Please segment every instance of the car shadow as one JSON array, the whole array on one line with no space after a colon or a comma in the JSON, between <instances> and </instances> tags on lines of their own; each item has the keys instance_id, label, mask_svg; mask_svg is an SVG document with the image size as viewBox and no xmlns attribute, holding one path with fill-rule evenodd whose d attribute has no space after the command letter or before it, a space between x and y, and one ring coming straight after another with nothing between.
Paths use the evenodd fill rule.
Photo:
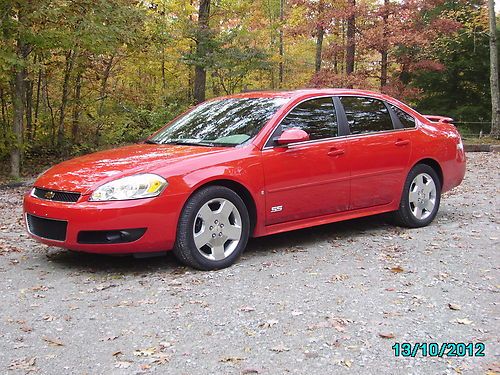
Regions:
<instances>
[{"instance_id":1,"label":"car shadow","mask_svg":"<svg viewBox=\"0 0 500 375\"><path fill-rule=\"evenodd\" d=\"M349 238L358 236L368 231L373 232L379 231L392 226L387 223L387 215L378 215L318 226L269 236L250 239L246 249L239 263L243 263L256 257L265 257L265 253L276 251L281 251L285 248L305 248L312 247L316 244L323 241L343 241ZM93 273L122 273L126 274L156 272L169 272L178 275L188 272L198 272L188 267L181 265L170 251L146 258L137 258L130 255L116 256L86 253L62 250L56 250L48 253L46 258L57 266L61 268Z\"/></svg>"}]
</instances>

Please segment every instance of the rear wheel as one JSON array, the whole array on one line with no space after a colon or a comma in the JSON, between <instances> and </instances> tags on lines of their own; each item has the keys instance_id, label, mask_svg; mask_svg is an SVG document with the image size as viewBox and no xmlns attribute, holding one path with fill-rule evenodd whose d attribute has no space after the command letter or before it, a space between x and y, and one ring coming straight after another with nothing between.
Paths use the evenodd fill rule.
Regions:
<instances>
[{"instance_id":1,"label":"rear wheel","mask_svg":"<svg viewBox=\"0 0 500 375\"><path fill-rule=\"evenodd\" d=\"M432 222L438 211L440 202L441 188L440 181L437 174L433 168L424 164L418 164L412 169L408 175L404 186L399 209L395 213L396 222L400 225L408 227L422 227L427 225Z\"/></svg>"},{"instance_id":2,"label":"rear wheel","mask_svg":"<svg viewBox=\"0 0 500 375\"><path fill-rule=\"evenodd\" d=\"M187 202L181 214L178 225L176 243L174 249L174 253L181 262L192 267L203 270L211 270L224 268L233 264L243 251L248 241L250 225L248 211L243 201L234 191L222 186L210 186L197 191Z\"/></svg>"}]
</instances>

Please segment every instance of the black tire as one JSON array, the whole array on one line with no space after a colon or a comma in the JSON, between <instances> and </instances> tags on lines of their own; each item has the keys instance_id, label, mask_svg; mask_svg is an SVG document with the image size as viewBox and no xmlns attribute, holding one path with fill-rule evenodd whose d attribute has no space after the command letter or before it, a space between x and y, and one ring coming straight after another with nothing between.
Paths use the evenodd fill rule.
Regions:
<instances>
[{"instance_id":1,"label":"black tire","mask_svg":"<svg viewBox=\"0 0 500 375\"><path fill-rule=\"evenodd\" d=\"M231 266L239 257L244 250L248 241L250 229L250 221L247 208L240 196L231 189L221 186L207 186L194 193L187 201L181 213L178 223L176 241L173 251L178 260L191 267L201 270L215 270L225 268ZM194 239L193 229L198 212L205 204L214 199L224 199L228 200L235 206L239 213L241 218L241 238L232 253L222 260L214 260L208 259L201 254L195 244Z\"/></svg>"},{"instance_id":2,"label":"black tire","mask_svg":"<svg viewBox=\"0 0 500 375\"><path fill-rule=\"evenodd\" d=\"M435 170L427 164L416 164L410 171L405 182L398 211L394 212L393 218L397 225L410 228L424 227L431 223L435 217L439 209L441 193L441 185L440 180ZM425 174L431 177L436 187L436 194L434 206L432 210L428 216L422 219L418 219L413 213L409 195L411 186L414 179L421 174Z\"/></svg>"}]
</instances>

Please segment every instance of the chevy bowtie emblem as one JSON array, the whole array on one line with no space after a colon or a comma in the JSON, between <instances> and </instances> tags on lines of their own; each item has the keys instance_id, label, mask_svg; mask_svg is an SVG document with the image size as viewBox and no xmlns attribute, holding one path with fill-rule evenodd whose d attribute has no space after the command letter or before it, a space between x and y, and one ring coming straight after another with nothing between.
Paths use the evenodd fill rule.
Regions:
<instances>
[{"instance_id":1,"label":"chevy bowtie emblem","mask_svg":"<svg viewBox=\"0 0 500 375\"><path fill-rule=\"evenodd\" d=\"M44 198L50 200L54 198L55 194L53 191L49 191L44 194Z\"/></svg>"}]
</instances>

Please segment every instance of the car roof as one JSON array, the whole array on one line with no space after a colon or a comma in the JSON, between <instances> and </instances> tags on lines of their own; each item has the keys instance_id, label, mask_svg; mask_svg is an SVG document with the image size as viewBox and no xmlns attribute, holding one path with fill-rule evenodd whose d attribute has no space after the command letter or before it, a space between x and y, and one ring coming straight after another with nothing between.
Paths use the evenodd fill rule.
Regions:
<instances>
[{"instance_id":1,"label":"car roof","mask_svg":"<svg viewBox=\"0 0 500 375\"><path fill-rule=\"evenodd\" d=\"M321 95L364 95L378 97L387 99L389 97L380 93L372 91L355 89L337 88L308 88L310 89L305 89L278 91L266 91L268 90L260 91L250 91L232 95L221 97L221 98L292 98Z\"/></svg>"}]
</instances>

